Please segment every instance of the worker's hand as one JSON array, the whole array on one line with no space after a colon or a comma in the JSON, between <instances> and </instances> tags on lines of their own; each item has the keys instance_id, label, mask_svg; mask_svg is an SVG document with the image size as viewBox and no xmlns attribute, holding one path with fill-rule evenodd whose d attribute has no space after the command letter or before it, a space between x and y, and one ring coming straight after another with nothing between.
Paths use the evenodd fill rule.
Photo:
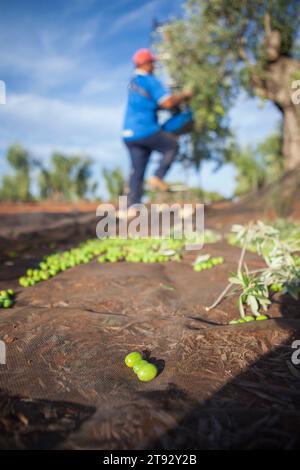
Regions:
<instances>
[{"instance_id":1,"label":"worker's hand","mask_svg":"<svg viewBox=\"0 0 300 470\"><path fill-rule=\"evenodd\" d=\"M176 95L168 96L164 101L160 102L160 108L163 109L170 109L174 108L184 101L187 101L192 98L193 94L194 93L190 90L185 90L180 94Z\"/></svg>"},{"instance_id":2,"label":"worker's hand","mask_svg":"<svg viewBox=\"0 0 300 470\"><path fill-rule=\"evenodd\" d=\"M190 90L184 90L182 94L184 99L187 99L188 100L192 98L193 96L193 92Z\"/></svg>"}]
</instances>

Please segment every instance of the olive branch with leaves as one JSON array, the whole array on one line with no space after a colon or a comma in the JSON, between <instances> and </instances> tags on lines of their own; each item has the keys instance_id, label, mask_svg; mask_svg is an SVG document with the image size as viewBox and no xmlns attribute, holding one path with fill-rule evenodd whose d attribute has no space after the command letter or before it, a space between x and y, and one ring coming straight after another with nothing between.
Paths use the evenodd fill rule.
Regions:
<instances>
[{"instance_id":1,"label":"olive branch with leaves","mask_svg":"<svg viewBox=\"0 0 300 470\"><path fill-rule=\"evenodd\" d=\"M270 293L272 286L280 286L281 293L287 293L295 299L298 299L300 288L300 268L296 254L300 249L300 241L291 230L290 234L283 237L281 231L275 226L268 225L260 221L256 223L251 222L247 225L233 225L231 231L234 235L236 241L242 248L237 270L237 272L230 275L228 284L221 294L212 305L206 308L208 311L216 307L227 295L239 294L238 305L241 318L245 317L245 307L248 306L255 317L257 317L261 314L261 310L266 311L271 303L270 297ZM249 247L254 248L257 253L262 257L265 263L265 267L261 269L250 272L245 261L246 252Z\"/></svg>"}]
</instances>

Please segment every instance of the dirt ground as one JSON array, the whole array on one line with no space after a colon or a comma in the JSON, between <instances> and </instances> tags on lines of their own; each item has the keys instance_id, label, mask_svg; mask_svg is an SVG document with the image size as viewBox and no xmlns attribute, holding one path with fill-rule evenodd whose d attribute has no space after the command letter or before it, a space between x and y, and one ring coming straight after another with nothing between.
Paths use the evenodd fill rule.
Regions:
<instances>
[{"instance_id":1,"label":"dirt ground","mask_svg":"<svg viewBox=\"0 0 300 470\"><path fill-rule=\"evenodd\" d=\"M129 449L214 449L298 448L300 444L300 368L291 364L292 342L300 337L300 303L276 293L268 321L229 326L228 321L238 316L236 298L230 297L209 313L205 309L225 287L229 272L236 269L240 251L223 241L205 246L203 252L225 256L225 263L209 271L194 273L191 264L197 253L186 252L182 261L157 264L126 263L100 264L96 261L70 269L47 281L25 289L18 287L18 279L28 268L37 264L42 256L59 248L68 248L89 237L94 237L96 221L94 209L73 211L67 206L64 210L1 210L0 247L0 288L17 288L17 302L13 309L0 310L0 338L7 343L7 364L0 366L0 448ZM257 211L242 211L230 204L206 209L206 226L225 232L233 222L242 223L257 216ZM155 380L147 384L139 382L133 372L124 365L124 355L133 350L142 351L157 363L160 373ZM247 254L248 267L261 267L261 260L255 254Z\"/></svg>"}]
</instances>

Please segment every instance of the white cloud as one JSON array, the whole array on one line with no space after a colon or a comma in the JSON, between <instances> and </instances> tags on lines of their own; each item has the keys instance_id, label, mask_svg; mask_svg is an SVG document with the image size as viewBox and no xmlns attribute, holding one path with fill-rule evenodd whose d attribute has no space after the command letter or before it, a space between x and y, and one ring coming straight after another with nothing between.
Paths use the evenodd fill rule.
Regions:
<instances>
[{"instance_id":1,"label":"white cloud","mask_svg":"<svg viewBox=\"0 0 300 470\"><path fill-rule=\"evenodd\" d=\"M124 79L129 73L130 64L122 65L109 69L101 59L93 60L89 55L92 50L87 47L101 25L101 18L93 16L73 26L71 35L69 28L62 28L63 24L52 25L48 23L46 28L26 20L26 27L20 23L12 45L12 34L9 24L0 29L0 41L9 45L1 53L0 71L9 76L19 77L18 84L18 92L13 92L13 83L7 82L8 88L7 104L0 108L0 139L1 143L0 156L1 169L8 168L3 164L6 148L12 143L18 141L37 156L46 160L55 149L67 154L84 153L92 157L99 166L97 170L100 178L100 166L113 167L119 163L126 172L127 166L126 150L121 142L121 128L125 103L126 85Z\"/></svg>"},{"instance_id":2,"label":"white cloud","mask_svg":"<svg viewBox=\"0 0 300 470\"><path fill-rule=\"evenodd\" d=\"M126 150L121 140L121 129L123 113L123 106L94 106L85 104L71 103L56 99L51 99L35 95L24 94L20 95L15 94L8 97L7 105L0 107L0 141L7 146L12 143L18 141L31 151L39 158L47 159L54 150L62 151L68 154L76 153L88 155L101 166L107 166L112 167L118 164L127 172L127 165ZM98 172L100 178L100 168Z\"/></svg>"},{"instance_id":3,"label":"white cloud","mask_svg":"<svg viewBox=\"0 0 300 470\"><path fill-rule=\"evenodd\" d=\"M113 89L113 84L111 80L104 81L99 78L101 77L97 78L93 78L85 82L82 88L81 89L81 94L85 96L88 96L97 95L107 91Z\"/></svg>"},{"instance_id":4,"label":"white cloud","mask_svg":"<svg viewBox=\"0 0 300 470\"><path fill-rule=\"evenodd\" d=\"M109 70L100 64L98 70L91 72L89 76L82 79L83 84L80 90L80 94L84 100L90 97L95 97L102 94L102 98L106 97L106 92L110 91L109 96L111 102L117 98L124 102L125 98L127 82L131 72L131 63L126 63L119 66L115 66L113 70Z\"/></svg>"},{"instance_id":5,"label":"white cloud","mask_svg":"<svg viewBox=\"0 0 300 470\"><path fill-rule=\"evenodd\" d=\"M47 54L28 45L16 45L13 55L10 50L5 50L1 51L1 69L2 73L9 73L19 77L19 86L34 90L48 90L55 86L64 84L71 80L81 70L80 65L80 61L78 57L54 52Z\"/></svg>"},{"instance_id":6,"label":"white cloud","mask_svg":"<svg viewBox=\"0 0 300 470\"><path fill-rule=\"evenodd\" d=\"M98 0L72 0L66 7L64 11L64 16L67 17L71 15L78 14L90 9Z\"/></svg>"},{"instance_id":7,"label":"white cloud","mask_svg":"<svg viewBox=\"0 0 300 470\"><path fill-rule=\"evenodd\" d=\"M0 24L0 44L5 44L1 51L0 74L18 77L19 87L37 93L46 92L56 87L71 84L78 80L85 79L90 72L104 65L97 63L93 64L88 56L91 50L89 46L101 26L101 20L97 17L90 17L72 25L71 31L69 25L65 26L62 17L58 22L41 24L27 17L23 19L18 19L13 28L2 20Z\"/></svg>"},{"instance_id":8,"label":"white cloud","mask_svg":"<svg viewBox=\"0 0 300 470\"><path fill-rule=\"evenodd\" d=\"M50 98L32 94L13 94L7 96L7 105L1 109L2 120L13 122L17 127L24 125L28 127L34 126L35 133L38 129L43 133L47 134L50 132L58 133L83 132L89 131L95 133L101 129L101 133L108 133L112 134L118 131L121 125L121 119L123 107L109 106L96 106L65 101L58 99ZM5 126L4 121L1 127Z\"/></svg>"},{"instance_id":9,"label":"white cloud","mask_svg":"<svg viewBox=\"0 0 300 470\"><path fill-rule=\"evenodd\" d=\"M2 143L0 151L2 170L8 171L7 165L3 165L6 147L14 142L19 142L27 148L36 158L48 161L53 151L60 151L66 154L84 154L92 158L94 162L94 173L93 178L100 182L100 194L105 195L101 173L103 166L112 168L118 165L123 169L124 173L128 174L128 160L126 150L121 140L121 128L123 113L123 106L90 105L49 98L32 94L14 94L8 96L7 105L0 107L0 139Z\"/></svg>"},{"instance_id":10,"label":"white cloud","mask_svg":"<svg viewBox=\"0 0 300 470\"><path fill-rule=\"evenodd\" d=\"M133 25L140 25L141 21L145 22L149 25L149 16L154 13L155 5L157 0L153 0L141 5L140 7L130 11L130 12L120 16L112 25L110 29L110 34L115 34Z\"/></svg>"}]
</instances>

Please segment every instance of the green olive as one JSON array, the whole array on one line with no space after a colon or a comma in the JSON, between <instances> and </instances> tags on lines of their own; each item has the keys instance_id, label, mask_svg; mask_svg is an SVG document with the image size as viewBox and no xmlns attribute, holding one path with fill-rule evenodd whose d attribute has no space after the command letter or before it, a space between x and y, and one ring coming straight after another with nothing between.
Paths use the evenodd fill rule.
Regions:
<instances>
[{"instance_id":1,"label":"green olive","mask_svg":"<svg viewBox=\"0 0 300 470\"><path fill-rule=\"evenodd\" d=\"M27 283L27 281L25 277L21 277L19 280L19 284L23 287L25 287Z\"/></svg>"},{"instance_id":2,"label":"green olive","mask_svg":"<svg viewBox=\"0 0 300 470\"><path fill-rule=\"evenodd\" d=\"M268 320L270 318L266 315L262 315L264 314L257 316L256 319L258 321Z\"/></svg>"},{"instance_id":3,"label":"green olive","mask_svg":"<svg viewBox=\"0 0 300 470\"><path fill-rule=\"evenodd\" d=\"M152 380L156 377L158 372L157 368L154 364L148 363L139 369L137 375L140 381L144 382L148 382Z\"/></svg>"},{"instance_id":4,"label":"green olive","mask_svg":"<svg viewBox=\"0 0 300 470\"><path fill-rule=\"evenodd\" d=\"M135 351L130 353L125 357L125 363L127 366L132 368L135 364L137 362L141 360L142 360L142 355L138 352Z\"/></svg>"},{"instance_id":5,"label":"green olive","mask_svg":"<svg viewBox=\"0 0 300 470\"><path fill-rule=\"evenodd\" d=\"M255 318L252 316L248 315L244 317L245 322L248 322L255 321Z\"/></svg>"},{"instance_id":6,"label":"green olive","mask_svg":"<svg viewBox=\"0 0 300 470\"><path fill-rule=\"evenodd\" d=\"M136 362L135 363L133 367L133 371L137 374L142 367L148 364L148 362L146 360L142 359Z\"/></svg>"},{"instance_id":7,"label":"green olive","mask_svg":"<svg viewBox=\"0 0 300 470\"><path fill-rule=\"evenodd\" d=\"M13 301L10 299L5 299L2 304L3 306L3 308L11 308L13 305Z\"/></svg>"},{"instance_id":8,"label":"green olive","mask_svg":"<svg viewBox=\"0 0 300 470\"><path fill-rule=\"evenodd\" d=\"M273 290L275 292L279 292L283 290L283 286L279 284L272 284L271 286L271 290Z\"/></svg>"}]
</instances>

